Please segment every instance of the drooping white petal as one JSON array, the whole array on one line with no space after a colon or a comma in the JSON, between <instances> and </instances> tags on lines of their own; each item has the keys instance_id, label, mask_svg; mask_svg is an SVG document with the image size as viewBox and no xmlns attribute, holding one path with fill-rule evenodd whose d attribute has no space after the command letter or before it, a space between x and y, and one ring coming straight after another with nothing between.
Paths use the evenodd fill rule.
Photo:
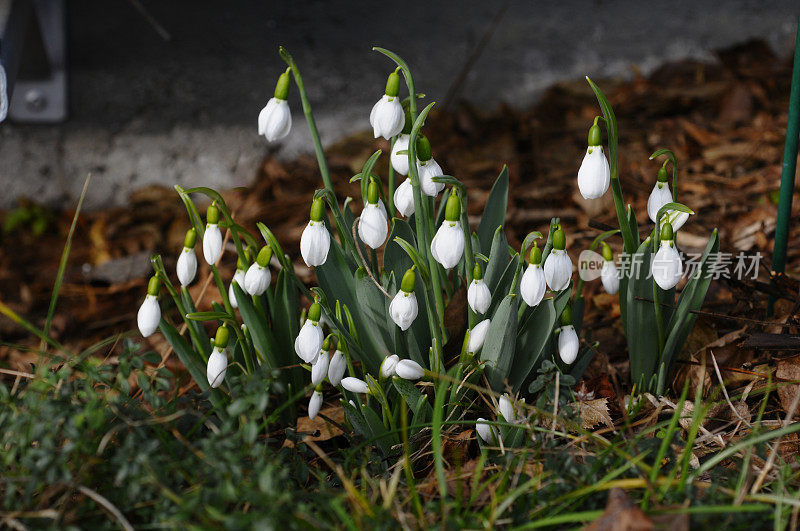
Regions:
<instances>
[{"instance_id":1,"label":"drooping white petal","mask_svg":"<svg viewBox=\"0 0 800 531\"><path fill-rule=\"evenodd\" d=\"M311 383L315 386L321 383L328 373L330 357L329 353L323 350L319 354L312 366L311 375Z\"/></svg>"},{"instance_id":2,"label":"drooping white petal","mask_svg":"<svg viewBox=\"0 0 800 531\"><path fill-rule=\"evenodd\" d=\"M323 343L324 337L321 325L317 322L307 319L303 325L295 341L295 353L306 363L313 363L319 355Z\"/></svg>"},{"instance_id":3,"label":"drooping white petal","mask_svg":"<svg viewBox=\"0 0 800 531\"><path fill-rule=\"evenodd\" d=\"M579 340L576 331L572 325L568 325L561 328L561 330L558 335L558 351L560 359L566 364L571 364L576 360L579 348Z\"/></svg>"},{"instance_id":4,"label":"drooping white petal","mask_svg":"<svg viewBox=\"0 0 800 531\"><path fill-rule=\"evenodd\" d=\"M652 260L651 269L653 277L657 284L664 290L668 290L675 287L678 283L683 273L683 266L680 255L674 245L673 241L661 241L659 249Z\"/></svg>"},{"instance_id":5,"label":"drooping white petal","mask_svg":"<svg viewBox=\"0 0 800 531\"><path fill-rule=\"evenodd\" d=\"M207 378L209 385L213 388L219 387L224 380L226 373L228 362L226 352L218 347L214 347L210 356L209 357L207 367Z\"/></svg>"},{"instance_id":6,"label":"drooping white petal","mask_svg":"<svg viewBox=\"0 0 800 531\"><path fill-rule=\"evenodd\" d=\"M544 274L546 283L550 290L555 292L563 290L567 288L571 279L572 273L572 263L570 258L566 251L553 249L549 254L544 265Z\"/></svg>"},{"instance_id":7,"label":"drooping white petal","mask_svg":"<svg viewBox=\"0 0 800 531\"><path fill-rule=\"evenodd\" d=\"M476 422L475 428L478 435L483 442L488 445L497 445L497 434L495 426L486 423L486 419L482 418L478 418Z\"/></svg>"},{"instance_id":8,"label":"drooping white petal","mask_svg":"<svg viewBox=\"0 0 800 531\"><path fill-rule=\"evenodd\" d=\"M608 188L610 183L610 170L608 161L604 155L602 146L589 146L583 160L578 172L578 185L581 195L586 199L595 199L604 195Z\"/></svg>"},{"instance_id":9,"label":"drooping white petal","mask_svg":"<svg viewBox=\"0 0 800 531\"><path fill-rule=\"evenodd\" d=\"M300 245L302 258L308 267L323 265L326 261L330 246L330 235L322 221L309 221L301 236L301 240Z\"/></svg>"},{"instance_id":10,"label":"drooping white petal","mask_svg":"<svg viewBox=\"0 0 800 531\"><path fill-rule=\"evenodd\" d=\"M617 293L619 289L619 274L618 269L612 260L605 260L601 270L601 281L607 293L612 295Z\"/></svg>"},{"instance_id":11,"label":"drooping white petal","mask_svg":"<svg viewBox=\"0 0 800 531\"><path fill-rule=\"evenodd\" d=\"M477 314L484 314L488 309L491 303L491 292L483 279L478 280L473 280L468 289L467 297L470 308Z\"/></svg>"},{"instance_id":12,"label":"drooping white petal","mask_svg":"<svg viewBox=\"0 0 800 531\"><path fill-rule=\"evenodd\" d=\"M467 352L474 353L478 352L483 345L490 325L490 319L485 319L473 327L469 332L469 339L468 341Z\"/></svg>"},{"instance_id":13,"label":"drooping white petal","mask_svg":"<svg viewBox=\"0 0 800 531\"><path fill-rule=\"evenodd\" d=\"M386 378L391 377L395 375L395 369L399 361L399 356L395 355L390 355L385 357L380 366L379 370L381 377Z\"/></svg>"},{"instance_id":14,"label":"drooping white petal","mask_svg":"<svg viewBox=\"0 0 800 531\"><path fill-rule=\"evenodd\" d=\"M546 282L544 272L540 264L529 264L524 273L520 282L520 293L524 301L528 306L533 307L541 303L546 290Z\"/></svg>"},{"instance_id":15,"label":"drooping white petal","mask_svg":"<svg viewBox=\"0 0 800 531\"><path fill-rule=\"evenodd\" d=\"M361 394L370 392L367 383L357 378L353 377L346 377L341 380L341 386L348 391Z\"/></svg>"},{"instance_id":16,"label":"drooping white petal","mask_svg":"<svg viewBox=\"0 0 800 531\"><path fill-rule=\"evenodd\" d=\"M679 211L675 210L676 211L670 211L667 215L667 220L671 223L674 234L685 224L691 214Z\"/></svg>"},{"instance_id":17,"label":"drooping white petal","mask_svg":"<svg viewBox=\"0 0 800 531\"><path fill-rule=\"evenodd\" d=\"M137 318L138 327L143 337L148 337L156 331L160 323L161 315L160 307L156 296L148 294L138 311Z\"/></svg>"},{"instance_id":18,"label":"drooping white petal","mask_svg":"<svg viewBox=\"0 0 800 531\"><path fill-rule=\"evenodd\" d=\"M414 203L413 188L410 179L406 178L396 190L393 197L395 206L400 213L405 217L411 216L414 212Z\"/></svg>"},{"instance_id":19,"label":"drooping white petal","mask_svg":"<svg viewBox=\"0 0 800 531\"><path fill-rule=\"evenodd\" d=\"M197 269L197 258L194 249L184 247L177 260L176 269L177 276L181 286L187 286L194 280Z\"/></svg>"},{"instance_id":20,"label":"drooping white petal","mask_svg":"<svg viewBox=\"0 0 800 531\"><path fill-rule=\"evenodd\" d=\"M440 263L444 268L449 270L457 265L463 255L465 243L463 232L459 221L449 221L445 220L439 228L431 243L431 251L436 261Z\"/></svg>"},{"instance_id":21,"label":"drooping white petal","mask_svg":"<svg viewBox=\"0 0 800 531\"><path fill-rule=\"evenodd\" d=\"M222 234L217 224L207 224L203 237L203 252L205 261L210 265L215 265L222 253Z\"/></svg>"},{"instance_id":22,"label":"drooping white petal","mask_svg":"<svg viewBox=\"0 0 800 531\"><path fill-rule=\"evenodd\" d=\"M371 111L370 116L370 124L373 128L375 138L381 136L388 140L397 135L401 132L405 124L405 115L398 97L392 97L384 94L382 98L376 102Z\"/></svg>"},{"instance_id":23,"label":"drooping white petal","mask_svg":"<svg viewBox=\"0 0 800 531\"><path fill-rule=\"evenodd\" d=\"M228 289L228 297L232 307L234 308L238 308L238 302L236 298L235 292L233 288L233 283L236 282L240 288L244 290L245 278L245 271L237 268Z\"/></svg>"},{"instance_id":24,"label":"drooping white petal","mask_svg":"<svg viewBox=\"0 0 800 531\"><path fill-rule=\"evenodd\" d=\"M409 174L409 157L407 153L399 154L398 151L408 151L410 135L406 134L400 134L394 144L391 155L391 163L395 171L399 174L405 176Z\"/></svg>"},{"instance_id":25,"label":"drooping white petal","mask_svg":"<svg viewBox=\"0 0 800 531\"><path fill-rule=\"evenodd\" d=\"M398 362L395 368L395 372L397 376L403 379L413 381L418 380L423 377L425 372L423 367L415 361L408 359L403 359Z\"/></svg>"},{"instance_id":26,"label":"drooping white petal","mask_svg":"<svg viewBox=\"0 0 800 531\"><path fill-rule=\"evenodd\" d=\"M408 329L416 318L418 314L418 303L414 293L408 293L400 290L391 301L389 308L389 314L393 321L404 331Z\"/></svg>"},{"instance_id":27,"label":"drooping white petal","mask_svg":"<svg viewBox=\"0 0 800 531\"><path fill-rule=\"evenodd\" d=\"M517 420L515 409L511 399L508 394L503 393L505 394L501 395L498 401L498 413L502 418L504 420L509 423L515 423Z\"/></svg>"},{"instance_id":28,"label":"drooping white petal","mask_svg":"<svg viewBox=\"0 0 800 531\"><path fill-rule=\"evenodd\" d=\"M439 177L443 176L443 172L439 164L432 158L429 160L424 162L418 161L418 175L422 192L428 196L435 197L444 189L445 184L433 181L433 177Z\"/></svg>"},{"instance_id":29,"label":"drooping white petal","mask_svg":"<svg viewBox=\"0 0 800 531\"><path fill-rule=\"evenodd\" d=\"M268 267L262 267L257 263L253 263L248 269L245 275L244 282L244 288L249 295L258 296L263 294L269 286L271 282L271 273Z\"/></svg>"},{"instance_id":30,"label":"drooping white petal","mask_svg":"<svg viewBox=\"0 0 800 531\"><path fill-rule=\"evenodd\" d=\"M258 121L259 129L259 135L264 135L268 141L275 141L287 136L290 131L292 123L291 114L287 101L273 97L262 110L259 115Z\"/></svg>"},{"instance_id":31,"label":"drooping white petal","mask_svg":"<svg viewBox=\"0 0 800 531\"><path fill-rule=\"evenodd\" d=\"M308 410L308 416L310 420L314 420L314 419L318 414L321 408L323 401L323 396L321 391L315 390L312 395L309 401Z\"/></svg>"},{"instance_id":32,"label":"drooping white petal","mask_svg":"<svg viewBox=\"0 0 800 531\"><path fill-rule=\"evenodd\" d=\"M663 206L671 202L672 202L672 195L668 184L666 183L657 182L652 191L648 199L647 208L648 215L655 224L658 212Z\"/></svg>"},{"instance_id":33,"label":"drooping white petal","mask_svg":"<svg viewBox=\"0 0 800 531\"><path fill-rule=\"evenodd\" d=\"M339 386L347 368L347 361L343 354L340 350L336 350L330 361L328 369L328 379L333 386Z\"/></svg>"},{"instance_id":34,"label":"drooping white petal","mask_svg":"<svg viewBox=\"0 0 800 531\"><path fill-rule=\"evenodd\" d=\"M385 208L381 202L375 204L367 203L363 210L358 222L358 231L360 239L367 245L373 249L378 249L385 241L388 235L388 221Z\"/></svg>"}]
</instances>

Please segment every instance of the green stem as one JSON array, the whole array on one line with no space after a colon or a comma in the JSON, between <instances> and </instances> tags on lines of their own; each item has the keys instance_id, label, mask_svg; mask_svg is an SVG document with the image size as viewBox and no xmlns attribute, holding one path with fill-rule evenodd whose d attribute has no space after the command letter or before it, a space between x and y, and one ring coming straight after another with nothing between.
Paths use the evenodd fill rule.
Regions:
<instances>
[{"instance_id":1,"label":"green stem","mask_svg":"<svg viewBox=\"0 0 800 531\"><path fill-rule=\"evenodd\" d=\"M218 269L215 265L211 265L210 267L219 291L223 301L223 304L227 312L236 320L236 313L230 302L227 291L220 275ZM240 327L233 327L238 340L241 344L248 372L248 373L252 373L254 370L253 354L246 348L247 343L243 333Z\"/></svg>"},{"instance_id":2,"label":"green stem","mask_svg":"<svg viewBox=\"0 0 800 531\"><path fill-rule=\"evenodd\" d=\"M474 257L471 242L471 234L468 217L467 208L467 198L466 191L463 189L459 191L461 206L461 224L465 239L465 260L466 286L468 290L473 280L473 273L475 265ZM477 324L478 320L477 315L468 304L467 306L468 312L468 325L471 330Z\"/></svg>"},{"instance_id":3,"label":"green stem","mask_svg":"<svg viewBox=\"0 0 800 531\"><path fill-rule=\"evenodd\" d=\"M395 214L395 209L393 196L395 191L395 172L391 160L391 155L398 137L394 136L391 142L391 146L388 167L388 194L387 201L389 209L389 214L390 220Z\"/></svg>"}]
</instances>

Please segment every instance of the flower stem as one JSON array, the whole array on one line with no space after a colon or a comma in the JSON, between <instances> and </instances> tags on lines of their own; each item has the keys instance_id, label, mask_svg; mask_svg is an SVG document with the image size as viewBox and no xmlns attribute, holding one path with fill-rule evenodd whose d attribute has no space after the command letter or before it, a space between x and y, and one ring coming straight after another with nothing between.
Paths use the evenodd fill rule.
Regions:
<instances>
[{"instance_id":1,"label":"flower stem","mask_svg":"<svg viewBox=\"0 0 800 531\"><path fill-rule=\"evenodd\" d=\"M394 151L394 146L397 140L397 136L392 138L388 168L388 195L387 199L389 210L389 214L390 218L395 215L395 207L393 198L395 190L395 172L391 160L391 155Z\"/></svg>"}]
</instances>

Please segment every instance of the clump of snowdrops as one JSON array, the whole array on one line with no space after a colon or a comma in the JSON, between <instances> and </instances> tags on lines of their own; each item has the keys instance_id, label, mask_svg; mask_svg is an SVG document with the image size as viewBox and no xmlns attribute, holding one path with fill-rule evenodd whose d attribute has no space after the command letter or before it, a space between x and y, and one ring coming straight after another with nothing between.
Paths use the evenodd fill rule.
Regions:
<instances>
[{"instance_id":1,"label":"clump of snowdrops","mask_svg":"<svg viewBox=\"0 0 800 531\"><path fill-rule=\"evenodd\" d=\"M591 361L595 344L580 339L583 326L583 279L573 288L574 265L567 251L569 240L557 218L551 221L548 235L530 231L519 249L511 248L503 231L508 197L508 168L503 168L493 185L478 226L472 227L467 216L468 196L465 186L436 162L434 147L422 132L433 103L421 108L411 71L399 56L383 48L374 48L396 64L368 118L375 137L391 142L390 154L377 150L351 180L361 183L360 208L351 196L341 200L334 188L300 73L288 51L279 50L289 68L279 76L273 96L258 116L258 133L275 142L289 134L293 122L287 101L293 80L315 145L323 185L309 201L309 221L302 234L299 248L305 265L314 270L318 285L309 289L296 275L290 259L267 226L259 222L256 236L236 223L220 193L207 188L177 189L192 222L177 260L176 285L157 255L152 260L155 271L137 319L144 337L160 329L202 390L219 406L229 401L224 378L233 371L250 373L266 364L287 393L308 395L308 416L314 419L328 396L340 394L350 425L386 451L400 441L398 426L422 427L435 418L476 418L476 431L488 446L509 438L509 427L530 419L524 396L533 393L536 374L545 362L575 382ZM598 235L590 250L601 247L601 280L608 293L618 293L630 356L632 381L641 389L663 392L672 365L690 331L708 286L708 256L719 247L715 230L699 268L675 301L684 266L674 237L693 211L677 202L677 161L670 150L658 150L652 158L667 155L647 207L655 227L642 242L632 207L624 207L617 162L617 128L612 109L599 89L590 80L603 112L589 128L587 153L577 173L578 189L587 200L601 198L611 186L620 228ZM209 311L198 312L187 288L196 278L198 237L221 299ZM451 330L444 325L450 302L459 290L467 290L467 330ZM184 319L188 339L161 313L158 296L164 288ZM465 395L489 387L493 421L483 419ZM232 278L224 280L216 264L229 249L237 254L237 268ZM622 267L617 266L609 240L622 236ZM211 201L203 217L194 201L202 195ZM603 146L601 125L605 125L610 163ZM673 190L667 184L667 165L673 165ZM385 163L388 177L384 180L374 170ZM217 328L209 338L203 321ZM230 233L230 245L224 246L223 229Z\"/></svg>"}]
</instances>

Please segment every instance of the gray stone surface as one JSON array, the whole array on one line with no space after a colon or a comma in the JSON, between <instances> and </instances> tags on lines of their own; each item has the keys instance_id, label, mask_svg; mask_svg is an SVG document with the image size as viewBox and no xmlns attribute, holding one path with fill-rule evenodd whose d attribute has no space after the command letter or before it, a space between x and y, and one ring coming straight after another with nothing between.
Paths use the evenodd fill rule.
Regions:
<instances>
[{"instance_id":1,"label":"gray stone surface","mask_svg":"<svg viewBox=\"0 0 800 531\"><path fill-rule=\"evenodd\" d=\"M287 158L312 148L294 88L290 93L295 127L285 140L272 146L256 135L256 119L284 66L276 51L282 43L293 53L302 71L325 144L367 127L369 110L381 93L391 64L369 48L378 44L404 55L414 71L419 88L433 100L442 98L501 3L474 0L391 2L326 1L254 2L243 0L219 2L141 0L150 14L171 34L166 42L126 0L83 0L69 3L70 120L55 127L0 123L0 208L11 208L22 195L53 206L73 203L88 171L94 176L87 200L89 208L124 203L130 190L151 183L228 187L246 184L269 149ZM600 0L566 2L511 2L498 30L462 86L459 96L490 107L503 100L517 107L528 106L551 82L589 76L631 76L634 69L647 73L665 61L690 57L713 60L713 49L761 36L783 56L792 52L798 5L791 0L757 0L644 2Z\"/></svg>"}]
</instances>

